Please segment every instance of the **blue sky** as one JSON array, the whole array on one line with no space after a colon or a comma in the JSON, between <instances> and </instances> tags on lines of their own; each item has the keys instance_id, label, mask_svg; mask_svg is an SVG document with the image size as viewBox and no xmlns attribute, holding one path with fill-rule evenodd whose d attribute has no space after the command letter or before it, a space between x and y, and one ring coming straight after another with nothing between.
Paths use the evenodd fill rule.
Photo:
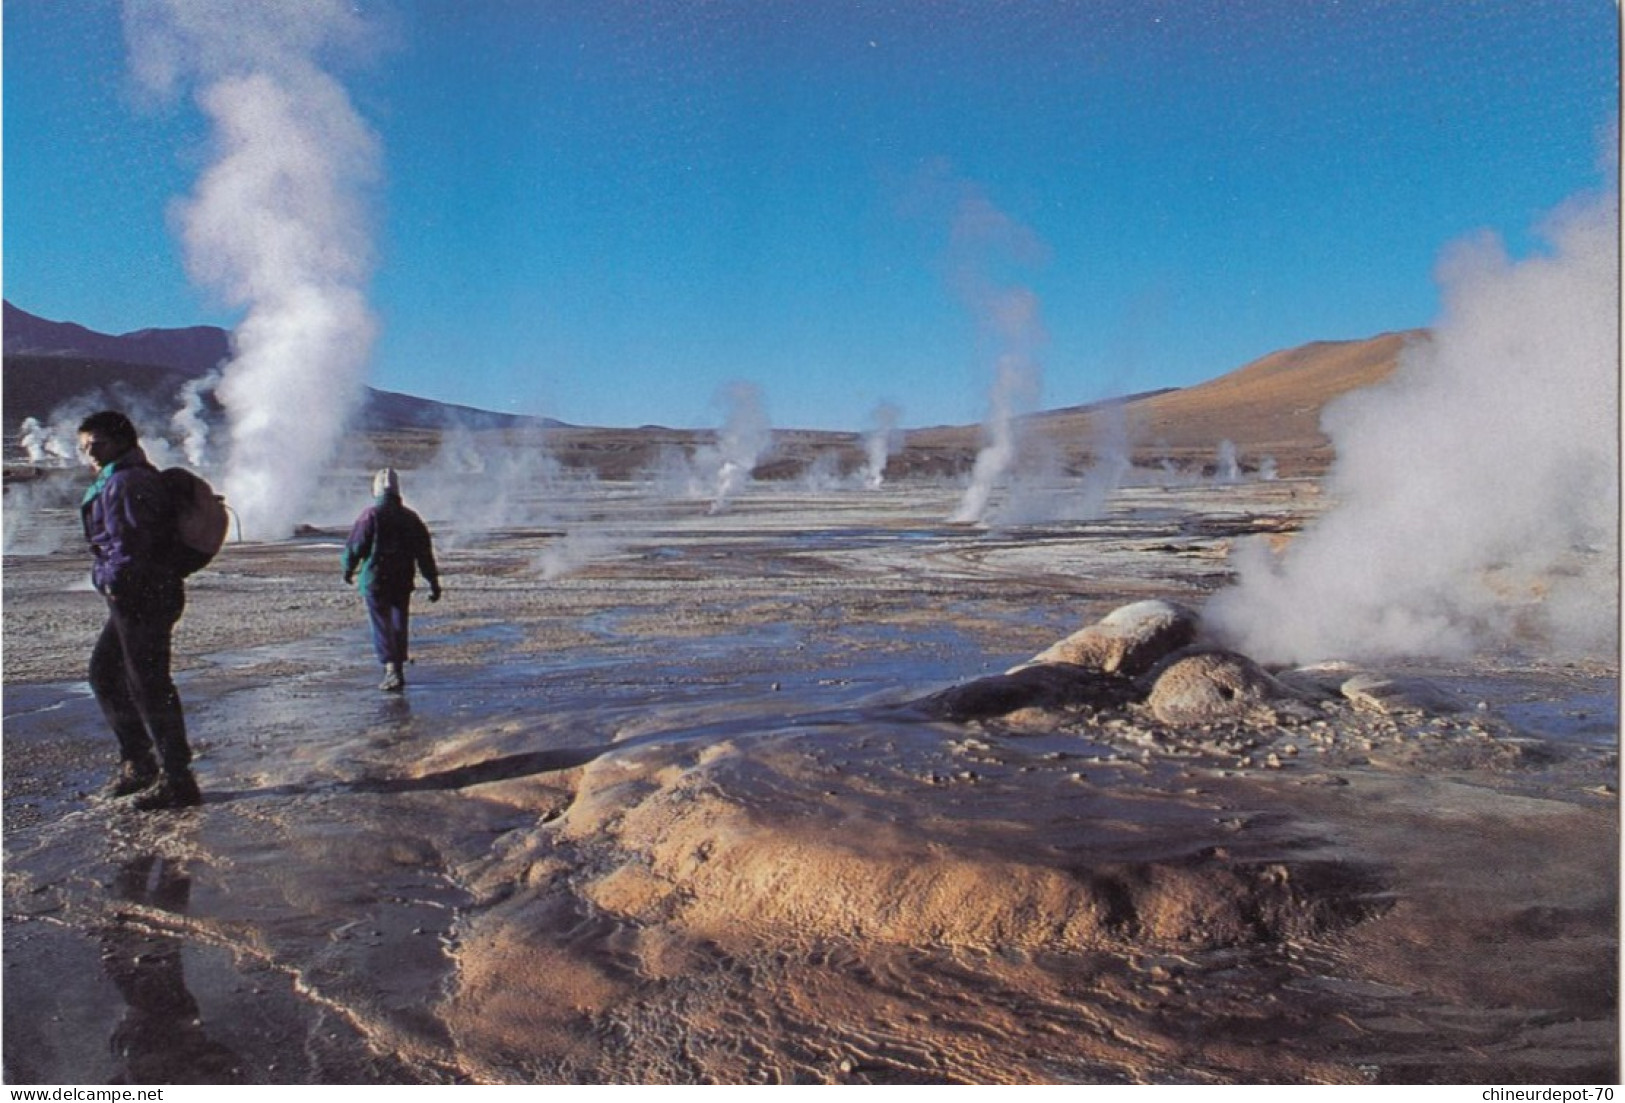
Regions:
<instances>
[{"instance_id":1,"label":"blue sky","mask_svg":"<svg viewBox=\"0 0 1625 1103\"><path fill-rule=\"evenodd\" d=\"M547 2L543 0L367 0L368 43L322 59L378 138L383 169L363 202L375 254L367 299L381 326L368 371L371 385L446 401L597 425L717 425L719 389L735 379L759 385L774 426L861 429L882 400L897 405L907 426L980 421L997 349L962 290L966 266L990 286L1026 289L1036 303L1045 408L1212 378L1276 349L1429 324L1439 304L1432 271L1443 247L1481 229L1503 234L1515 254L1539 247L1531 228L1567 196L1603 185L1618 103L1618 7L1609 0L1428 1L1218 0ZM211 160L209 124L190 98L159 104L132 84L118 5L110 0L4 0L4 295L24 310L105 331L237 321L228 307L190 281L169 212ZM955 214L974 201L1006 231L999 245L967 252Z\"/></svg>"}]
</instances>

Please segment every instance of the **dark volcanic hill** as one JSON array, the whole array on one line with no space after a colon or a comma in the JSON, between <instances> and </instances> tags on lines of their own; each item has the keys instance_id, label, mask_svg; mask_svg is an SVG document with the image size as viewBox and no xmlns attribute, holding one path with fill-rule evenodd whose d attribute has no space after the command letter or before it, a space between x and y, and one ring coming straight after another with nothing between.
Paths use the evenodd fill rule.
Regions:
<instances>
[{"instance_id":1,"label":"dark volcanic hill","mask_svg":"<svg viewBox=\"0 0 1625 1103\"><path fill-rule=\"evenodd\" d=\"M177 392L187 381L204 376L231 357L230 335L219 327L151 328L120 335L102 334L79 325L40 318L5 301L3 321L4 374L3 413L8 439L27 416L43 420L72 403L75 408L114 404L172 412L179 407ZM438 429L454 422L472 428L520 428L558 426L556 421L479 410L367 387L358 424L365 431Z\"/></svg>"},{"instance_id":2,"label":"dark volcanic hill","mask_svg":"<svg viewBox=\"0 0 1625 1103\"><path fill-rule=\"evenodd\" d=\"M173 329L144 329L116 336L98 333L74 323L49 321L19 309L8 301L3 304L3 356L72 356L87 362L101 361L165 367L188 377L205 375L230 356L230 335L219 327L201 326Z\"/></svg>"}]
</instances>

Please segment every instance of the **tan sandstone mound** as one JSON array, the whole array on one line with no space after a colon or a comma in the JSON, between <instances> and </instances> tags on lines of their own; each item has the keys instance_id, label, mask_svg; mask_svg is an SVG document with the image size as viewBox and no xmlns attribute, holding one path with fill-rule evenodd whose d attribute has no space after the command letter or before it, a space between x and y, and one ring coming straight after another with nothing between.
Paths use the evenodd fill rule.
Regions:
<instances>
[{"instance_id":1,"label":"tan sandstone mound","mask_svg":"<svg viewBox=\"0 0 1625 1103\"><path fill-rule=\"evenodd\" d=\"M1156 718L1166 724L1181 725L1232 722L1271 722L1280 708L1297 704L1298 699L1291 689L1245 655L1221 650L1204 650L1176 657L1155 673L1148 702Z\"/></svg>"},{"instance_id":2,"label":"tan sandstone mound","mask_svg":"<svg viewBox=\"0 0 1625 1103\"><path fill-rule=\"evenodd\" d=\"M1057 826L1053 835L1022 822L1017 810L1058 799L1035 775L1012 774L1007 786L988 780L956 793L899 774L847 777L831 767L848 753L793 737L694 747L660 746L598 760L583 769L575 801L551 827L492 874L500 882L544 887L562 875L595 912L653 936L734 944L793 935L800 939L848 938L899 944L1088 947L1131 942L1139 946L1208 947L1272 941L1353 923L1375 908L1368 879L1344 865L1250 860L1193 845L1180 833L1165 849L1151 839L1168 810L1148 823L1143 800L1062 781L1063 804L1090 806L1088 825ZM917 752L932 758L934 743L924 732ZM1193 807L1192 823L1212 822Z\"/></svg>"},{"instance_id":3,"label":"tan sandstone mound","mask_svg":"<svg viewBox=\"0 0 1625 1103\"><path fill-rule=\"evenodd\" d=\"M1145 600L1120 607L1103 618L1058 642L1014 669L1010 673L1041 664L1061 663L1084 667L1092 670L1135 677L1148 671L1165 656L1192 643L1197 636L1198 614L1176 603L1159 600Z\"/></svg>"}]
</instances>

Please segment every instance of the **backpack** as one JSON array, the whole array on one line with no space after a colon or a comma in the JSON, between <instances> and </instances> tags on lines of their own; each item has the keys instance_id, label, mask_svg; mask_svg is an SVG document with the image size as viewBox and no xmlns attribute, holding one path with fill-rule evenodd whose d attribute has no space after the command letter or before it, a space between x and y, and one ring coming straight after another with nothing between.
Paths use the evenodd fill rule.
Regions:
<instances>
[{"instance_id":1,"label":"backpack","mask_svg":"<svg viewBox=\"0 0 1625 1103\"><path fill-rule=\"evenodd\" d=\"M160 476L175 508L176 521L175 562L182 576L189 576L209 563L224 544L229 528L229 514L223 496L217 494L207 481L185 468L174 467L161 471Z\"/></svg>"}]
</instances>

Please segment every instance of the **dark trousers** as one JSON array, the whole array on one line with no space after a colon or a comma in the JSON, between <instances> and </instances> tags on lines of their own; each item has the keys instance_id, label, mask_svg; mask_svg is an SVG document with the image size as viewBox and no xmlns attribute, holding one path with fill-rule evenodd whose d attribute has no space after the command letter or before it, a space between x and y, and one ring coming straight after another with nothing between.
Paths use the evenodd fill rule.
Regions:
<instances>
[{"instance_id":1,"label":"dark trousers","mask_svg":"<svg viewBox=\"0 0 1625 1103\"><path fill-rule=\"evenodd\" d=\"M171 635L184 607L183 595L171 599L127 607L117 602L108 601L109 617L91 655L88 682L120 746L122 759L133 762L151 762L155 752L166 773L184 772L191 760L181 702L171 676Z\"/></svg>"},{"instance_id":2,"label":"dark trousers","mask_svg":"<svg viewBox=\"0 0 1625 1103\"><path fill-rule=\"evenodd\" d=\"M367 591L365 597L376 657L381 664L397 663L406 664L408 657L410 591L404 594L386 594Z\"/></svg>"}]
</instances>

